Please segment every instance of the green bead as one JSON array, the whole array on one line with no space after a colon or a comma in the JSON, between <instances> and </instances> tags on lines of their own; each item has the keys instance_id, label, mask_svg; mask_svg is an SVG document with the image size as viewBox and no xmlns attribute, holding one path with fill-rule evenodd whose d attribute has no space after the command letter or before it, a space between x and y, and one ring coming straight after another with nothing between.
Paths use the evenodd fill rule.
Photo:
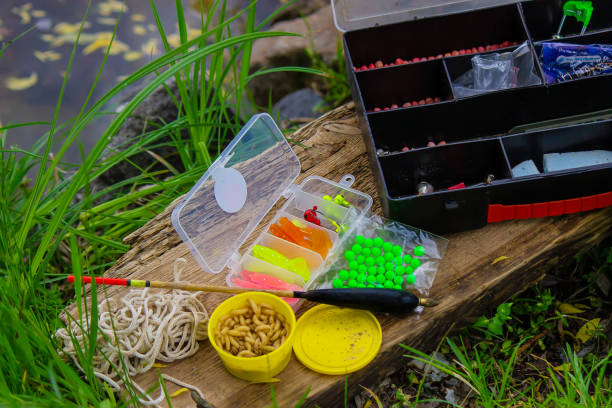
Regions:
<instances>
[{"instance_id":1,"label":"green bead","mask_svg":"<svg viewBox=\"0 0 612 408\"><path fill-rule=\"evenodd\" d=\"M386 280L385 276L381 274L376 276L376 282L381 284L385 282Z\"/></svg>"},{"instance_id":2,"label":"green bead","mask_svg":"<svg viewBox=\"0 0 612 408\"><path fill-rule=\"evenodd\" d=\"M395 273L398 275L403 275L405 272L405 268L402 266L396 266L395 269Z\"/></svg>"},{"instance_id":3,"label":"green bead","mask_svg":"<svg viewBox=\"0 0 612 408\"><path fill-rule=\"evenodd\" d=\"M359 274L365 274L367 271L367 266L365 265L359 265L358 269L357 270Z\"/></svg>"},{"instance_id":4,"label":"green bead","mask_svg":"<svg viewBox=\"0 0 612 408\"><path fill-rule=\"evenodd\" d=\"M368 274L371 275L376 275L378 271L378 268L375 266L370 266L368 269Z\"/></svg>"},{"instance_id":5,"label":"green bead","mask_svg":"<svg viewBox=\"0 0 612 408\"><path fill-rule=\"evenodd\" d=\"M374 265L375 263L375 259L369 256L365 258L365 265L370 266Z\"/></svg>"},{"instance_id":6,"label":"green bead","mask_svg":"<svg viewBox=\"0 0 612 408\"><path fill-rule=\"evenodd\" d=\"M358 275L356 280L360 283L362 283L366 282L366 275L364 274L360 274Z\"/></svg>"},{"instance_id":7,"label":"green bead","mask_svg":"<svg viewBox=\"0 0 612 408\"><path fill-rule=\"evenodd\" d=\"M363 236L359 235L357 235L355 239L355 241L356 243L361 245L362 244L363 244L365 240Z\"/></svg>"},{"instance_id":8,"label":"green bead","mask_svg":"<svg viewBox=\"0 0 612 408\"><path fill-rule=\"evenodd\" d=\"M343 285L343 281L339 278L337 278L333 280L332 284L333 288L341 288Z\"/></svg>"},{"instance_id":9,"label":"green bead","mask_svg":"<svg viewBox=\"0 0 612 408\"><path fill-rule=\"evenodd\" d=\"M385 265L385 269L388 271L393 271L394 269L394 265L391 263L386 263Z\"/></svg>"},{"instance_id":10,"label":"green bead","mask_svg":"<svg viewBox=\"0 0 612 408\"><path fill-rule=\"evenodd\" d=\"M365 261L365 257L362 255L358 255L360 256L357 256L356 260L358 264L363 264Z\"/></svg>"},{"instance_id":11,"label":"green bead","mask_svg":"<svg viewBox=\"0 0 612 408\"><path fill-rule=\"evenodd\" d=\"M384 266L380 266L377 268L378 274L383 274L387 271L386 270Z\"/></svg>"},{"instance_id":12,"label":"green bead","mask_svg":"<svg viewBox=\"0 0 612 408\"><path fill-rule=\"evenodd\" d=\"M393 283L391 281L388 281L384 282L384 288L391 289L389 288L393 288Z\"/></svg>"},{"instance_id":13,"label":"green bead","mask_svg":"<svg viewBox=\"0 0 612 408\"><path fill-rule=\"evenodd\" d=\"M348 279L349 275L348 271L344 270L340 270L338 274L338 276L342 281L346 281Z\"/></svg>"},{"instance_id":14,"label":"green bead","mask_svg":"<svg viewBox=\"0 0 612 408\"><path fill-rule=\"evenodd\" d=\"M406 276L406 282L409 284L414 284L416 280L416 276L415 278L414 274L413 274Z\"/></svg>"},{"instance_id":15,"label":"green bead","mask_svg":"<svg viewBox=\"0 0 612 408\"><path fill-rule=\"evenodd\" d=\"M384 242L384 243L381 248L386 252L384 253L392 251L393 245L389 242Z\"/></svg>"},{"instance_id":16,"label":"green bead","mask_svg":"<svg viewBox=\"0 0 612 408\"><path fill-rule=\"evenodd\" d=\"M392 253L391 252L387 252L386 254L385 252L384 259L389 262L393 260L394 257Z\"/></svg>"},{"instance_id":17,"label":"green bead","mask_svg":"<svg viewBox=\"0 0 612 408\"><path fill-rule=\"evenodd\" d=\"M409 254L405 254L403 258L403 262L406 264L410 264L410 263L412 259L410 255Z\"/></svg>"},{"instance_id":18,"label":"green bead","mask_svg":"<svg viewBox=\"0 0 612 408\"><path fill-rule=\"evenodd\" d=\"M378 256L375 260L375 263L380 266L384 265L385 261L383 257L382 256Z\"/></svg>"},{"instance_id":19,"label":"green bead","mask_svg":"<svg viewBox=\"0 0 612 408\"><path fill-rule=\"evenodd\" d=\"M399 290L402 290L402 286L400 285L395 285L394 284L393 289Z\"/></svg>"},{"instance_id":20,"label":"green bead","mask_svg":"<svg viewBox=\"0 0 612 408\"><path fill-rule=\"evenodd\" d=\"M364 246L368 248L372 247L372 246L374 243L372 239L368 238L364 240Z\"/></svg>"},{"instance_id":21,"label":"green bead","mask_svg":"<svg viewBox=\"0 0 612 408\"><path fill-rule=\"evenodd\" d=\"M348 263L349 270L350 269L356 269L358 267L358 263L354 260L353 260Z\"/></svg>"},{"instance_id":22,"label":"green bead","mask_svg":"<svg viewBox=\"0 0 612 408\"><path fill-rule=\"evenodd\" d=\"M393 263L398 266L403 264L403 260L402 257L396 257L393 259Z\"/></svg>"},{"instance_id":23,"label":"green bead","mask_svg":"<svg viewBox=\"0 0 612 408\"><path fill-rule=\"evenodd\" d=\"M349 271L348 275L348 279L355 279L358 274L357 271L352 269L352 270Z\"/></svg>"},{"instance_id":24,"label":"green bead","mask_svg":"<svg viewBox=\"0 0 612 408\"><path fill-rule=\"evenodd\" d=\"M425 253L425 249L424 247L419 245L420 246L416 246L413 251L416 256L423 256Z\"/></svg>"},{"instance_id":25,"label":"green bead","mask_svg":"<svg viewBox=\"0 0 612 408\"><path fill-rule=\"evenodd\" d=\"M358 244L354 244L352 247L352 251L356 254L360 254L361 253L363 248Z\"/></svg>"},{"instance_id":26,"label":"green bead","mask_svg":"<svg viewBox=\"0 0 612 408\"><path fill-rule=\"evenodd\" d=\"M394 277L395 279L395 275L392 270L391 272L390 270L385 273L385 276L388 281L389 280L393 281Z\"/></svg>"},{"instance_id":27,"label":"green bead","mask_svg":"<svg viewBox=\"0 0 612 408\"><path fill-rule=\"evenodd\" d=\"M374 275L368 275L366 279L368 283L371 283L372 284L376 282L376 276Z\"/></svg>"},{"instance_id":28,"label":"green bead","mask_svg":"<svg viewBox=\"0 0 612 408\"><path fill-rule=\"evenodd\" d=\"M347 261L351 261L355 259L355 254L353 252L349 250L350 251L346 251L344 256Z\"/></svg>"},{"instance_id":29,"label":"green bead","mask_svg":"<svg viewBox=\"0 0 612 408\"><path fill-rule=\"evenodd\" d=\"M382 252L381 252L380 248L376 247L373 247L371 251L372 256L376 257L381 256Z\"/></svg>"},{"instance_id":30,"label":"green bead","mask_svg":"<svg viewBox=\"0 0 612 408\"><path fill-rule=\"evenodd\" d=\"M357 288L364 288L367 286L363 283L358 283L357 286Z\"/></svg>"},{"instance_id":31,"label":"green bead","mask_svg":"<svg viewBox=\"0 0 612 408\"><path fill-rule=\"evenodd\" d=\"M413 258L411 261L411 266L416 269L417 268L421 265L421 261L418 259Z\"/></svg>"},{"instance_id":32,"label":"green bead","mask_svg":"<svg viewBox=\"0 0 612 408\"><path fill-rule=\"evenodd\" d=\"M374 288L376 287L372 284L368 284L367 287L368 288Z\"/></svg>"},{"instance_id":33,"label":"green bead","mask_svg":"<svg viewBox=\"0 0 612 408\"><path fill-rule=\"evenodd\" d=\"M404 279L402 276L396 276L393 281L394 281L394 284L399 285L401 285L403 283Z\"/></svg>"},{"instance_id":34,"label":"green bead","mask_svg":"<svg viewBox=\"0 0 612 408\"><path fill-rule=\"evenodd\" d=\"M371 255L371 249L369 248L363 248L362 251L362 255L363 255L367 257Z\"/></svg>"},{"instance_id":35,"label":"green bead","mask_svg":"<svg viewBox=\"0 0 612 408\"><path fill-rule=\"evenodd\" d=\"M398 245L394 245L396 246L393 246L392 251L396 256L399 256L402 252L402 247Z\"/></svg>"},{"instance_id":36,"label":"green bead","mask_svg":"<svg viewBox=\"0 0 612 408\"><path fill-rule=\"evenodd\" d=\"M348 283L348 287L351 288L355 288L357 285L357 281L355 279L351 279Z\"/></svg>"},{"instance_id":37,"label":"green bead","mask_svg":"<svg viewBox=\"0 0 612 408\"><path fill-rule=\"evenodd\" d=\"M383 244L383 240L379 237L375 237L373 241L374 246L379 247L381 247Z\"/></svg>"},{"instance_id":38,"label":"green bead","mask_svg":"<svg viewBox=\"0 0 612 408\"><path fill-rule=\"evenodd\" d=\"M406 266L405 269L405 274L409 275L413 273L414 272L414 268L411 266Z\"/></svg>"}]
</instances>

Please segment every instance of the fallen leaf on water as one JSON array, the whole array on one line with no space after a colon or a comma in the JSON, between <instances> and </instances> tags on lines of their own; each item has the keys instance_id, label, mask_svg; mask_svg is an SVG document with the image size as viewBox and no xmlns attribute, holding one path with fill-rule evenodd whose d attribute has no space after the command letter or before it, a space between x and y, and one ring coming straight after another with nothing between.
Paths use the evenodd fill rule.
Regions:
<instances>
[{"instance_id":1,"label":"fallen leaf on water","mask_svg":"<svg viewBox=\"0 0 612 408\"><path fill-rule=\"evenodd\" d=\"M147 27L149 31L155 32L157 30L157 26L154 24L148 24Z\"/></svg>"},{"instance_id":2,"label":"fallen leaf on water","mask_svg":"<svg viewBox=\"0 0 612 408\"><path fill-rule=\"evenodd\" d=\"M111 42L112 34L111 32L102 32L98 33L96 39L83 49L83 54L88 55L94 52L99 49L103 49L104 52ZM124 43L120 41L115 38L112 43L109 53L111 55L115 55L124 52L129 51L129 47Z\"/></svg>"},{"instance_id":3,"label":"fallen leaf on water","mask_svg":"<svg viewBox=\"0 0 612 408\"><path fill-rule=\"evenodd\" d=\"M38 75L35 71L28 77L22 78L14 77L10 77L6 78L5 82L5 86L10 90L15 91L19 91L27 89L31 87L37 83L38 79Z\"/></svg>"},{"instance_id":4,"label":"fallen leaf on water","mask_svg":"<svg viewBox=\"0 0 612 408\"><path fill-rule=\"evenodd\" d=\"M53 29L53 31L60 35L66 35L75 34L79 31L81 24L80 22L71 24L72 23L61 22L56 25ZM84 29L88 28L92 25L89 22L85 22L83 26Z\"/></svg>"},{"instance_id":5,"label":"fallen leaf on water","mask_svg":"<svg viewBox=\"0 0 612 408\"><path fill-rule=\"evenodd\" d=\"M50 34L43 34L42 36L41 34L41 39L46 42L52 42L54 41L56 37L54 35Z\"/></svg>"},{"instance_id":6,"label":"fallen leaf on water","mask_svg":"<svg viewBox=\"0 0 612 408\"><path fill-rule=\"evenodd\" d=\"M134 25L132 28L133 33L137 35L144 35L148 32L147 31L143 26L139 25Z\"/></svg>"},{"instance_id":7,"label":"fallen leaf on water","mask_svg":"<svg viewBox=\"0 0 612 408\"><path fill-rule=\"evenodd\" d=\"M54 47L59 47L66 43L74 44L76 41L78 33L73 33L71 34L65 34L54 37L50 45ZM88 44L94 41L98 36L94 34L84 33L82 32L79 39L79 45L83 45Z\"/></svg>"},{"instance_id":8,"label":"fallen leaf on water","mask_svg":"<svg viewBox=\"0 0 612 408\"><path fill-rule=\"evenodd\" d=\"M154 368L164 368L169 366L167 364L155 363L151 366Z\"/></svg>"},{"instance_id":9,"label":"fallen leaf on water","mask_svg":"<svg viewBox=\"0 0 612 408\"><path fill-rule=\"evenodd\" d=\"M32 16L36 18L41 18L46 16L46 12L43 10L32 10Z\"/></svg>"},{"instance_id":10,"label":"fallen leaf on water","mask_svg":"<svg viewBox=\"0 0 612 408\"><path fill-rule=\"evenodd\" d=\"M188 391L188 389L184 387L183 387L179 389L178 390L171 394L170 395L171 398L175 397L187 391Z\"/></svg>"},{"instance_id":11,"label":"fallen leaf on water","mask_svg":"<svg viewBox=\"0 0 612 408\"><path fill-rule=\"evenodd\" d=\"M565 303L561 303L559 307L559 311L564 314L577 314L582 313L585 311L573 305Z\"/></svg>"},{"instance_id":12,"label":"fallen leaf on water","mask_svg":"<svg viewBox=\"0 0 612 408\"><path fill-rule=\"evenodd\" d=\"M97 20L98 23L105 25L113 25L113 27L116 23L117 19L112 17L99 17Z\"/></svg>"},{"instance_id":13,"label":"fallen leaf on water","mask_svg":"<svg viewBox=\"0 0 612 408\"><path fill-rule=\"evenodd\" d=\"M146 55L155 55L159 53L159 48L158 50L157 41L152 38L147 41L141 46L141 51Z\"/></svg>"},{"instance_id":14,"label":"fallen leaf on water","mask_svg":"<svg viewBox=\"0 0 612 408\"><path fill-rule=\"evenodd\" d=\"M509 259L511 258L507 256L501 256L497 258L490 264L493 265L494 265L504 260Z\"/></svg>"},{"instance_id":15,"label":"fallen leaf on water","mask_svg":"<svg viewBox=\"0 0 612 408\"><path fill-rule=\"evenodd\" d=\"M19 7L15 7L11 9L11 13L15 14L21 18L20 24L26 24L30 23L31 19L30 10L32 9L32 5L31 3L27 3Z\"/></svg>"},{"instance_id":16,"label":"fallen leaf on water","mask_svg":"<svg viewBox=\"0 0 612 408\"><path fill-rule=\"evenodd\" d=\"M127 11L127 6L123 2L115 0L107 0L98 4L98 11L101 15L105 16L109 16L111 14L115 12L123 12Z\"/></svg>"},{"instance_id":17,"label":"fallen leaf on water","mask_svg":"<svg viewBox=\"0 0 612 408\"><path fill-rule=\"evenodd\" d=\"M130 16L131 20L135 22L144 22L146 19L144 15L135 13Z\"/></svg>"},{"instance_id":18,"label":"fallen leaf on water","mask_svg":"<svg viewBox=\"0 0 612 408\"><path fill-rule=\"evenodd\" d=\"M575 338L579 340L583 343L587 342L598 330L599 326L600 318L596 318L589 321L582 326L578 331Z\"/></svg>"},{"instance_id":19,"label":"fallen leaf on water","mask_svg":"<svg viewBox=\"0 0 612 408\"><path fill-rule=\"evenodd\" d=\"M127 61L134 61L139 59L142 58L143 54L141 52L137 51L129 51L124 54L124 59Z\"/></svg>"},{"instance_id":20,"label":"fallen leaf on water","mask_svg":"<svg viewBox=\"0 0 612 408\"><path fill-rule=\"evenodd\" d=\"M38 59L43 62L50 61L55 61L60 59L61 58L61 54L57 52L50 50L46 51L42 51L34 50L34 56Z\"/></svg>"}]
</instances>

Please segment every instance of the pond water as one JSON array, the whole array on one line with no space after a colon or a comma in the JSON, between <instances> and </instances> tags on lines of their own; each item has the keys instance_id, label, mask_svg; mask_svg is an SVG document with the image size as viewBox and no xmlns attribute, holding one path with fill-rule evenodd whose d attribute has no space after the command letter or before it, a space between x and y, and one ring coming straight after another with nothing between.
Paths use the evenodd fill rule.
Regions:
<instances>
[{"instance_id":1,"label":"pond water","mask_svg":"<svg viewBox=\"0 0 612 408\"><path fill-rule=\"evenodd\" d=\"M0 12L0 42L5 44L31 27L35 27L7 48L0 59L0 121L3 125L36 121L51 121L64 75L80 24L88 5L87 0L2 0L3 6ZM119 17L117 37L92 99L96 100L124 77L159 55L163 47L149 3L143 0L95 0L90 7L85 27L78 45L59 114L59 123L69 120L79 112L102 61L110 36ZM35 126L8 130L7 143L28 149L48 130L48 126ZM155 3L167 35L172 43L178 43L178 32L174 2L169 0L156 0ZM85 153L92 147L108 122L103 119L91 124L82 134L81 142ZM199 31L200 14L197 0L184 0L183 4L191 34L196 36ZM279 4L278 0L259 1L256 15L259 22ZM80 159L79 149L75 144L63 159L71 163L78 163ZM228 1L228 11L236 12L249 3L244 0ZM235 30L241 29L238 22Z\"/></svg>"}]
</instances>

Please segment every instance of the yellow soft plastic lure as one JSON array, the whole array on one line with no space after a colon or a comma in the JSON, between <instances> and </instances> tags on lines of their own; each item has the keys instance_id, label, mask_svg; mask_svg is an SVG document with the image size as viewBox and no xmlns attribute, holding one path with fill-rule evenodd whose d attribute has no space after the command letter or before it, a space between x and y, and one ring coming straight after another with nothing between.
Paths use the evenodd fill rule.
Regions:
<instances>
[{"instance_id":1,"label":"yellow soft plastic lure","mask_svg":"<svg viewBox=\"0 0 612 408\"><path fill-rule=\"evenodd\" d=\"M255 245L253 248L253 253L254 257L294 273L302 277L306 281L308 281L310 277L310 271L304 258L298 257L290 260L279 252L267 247L260 245Z\"/></svg>"}]
</instances>

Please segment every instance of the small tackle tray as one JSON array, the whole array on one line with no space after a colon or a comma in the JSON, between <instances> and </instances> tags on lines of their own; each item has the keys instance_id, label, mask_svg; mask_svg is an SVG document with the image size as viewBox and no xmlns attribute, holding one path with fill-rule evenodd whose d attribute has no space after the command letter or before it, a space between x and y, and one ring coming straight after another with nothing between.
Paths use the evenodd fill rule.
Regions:
<instances>
[{"instance_id":1,"label":"small tackle tray","mask_svg":"<svg viewBox=\"0 0 612 408\"><path fill-rule=\"evenodd\" d=\"M354 181L353 175L346 175L338 182L315 176L308 177L299 185L292 184L300 173L300 163L283 134L268 114L257 114L252 117L172 212L172 224L202 269L209 273L227 272L226 281L229 286L251 288L282 281L281 285L292 285L290 290L300 290L311 287L319 275L326 271L325 263L339 248L337 231L342 227L350 228L353 221L368 213L372 203L372 197L349 187ZM315 249L296 244L273 233L271 226L283 218L288 223L320 238L322 232L326 246L318 245ZM257 245L270 249L289 261L299 259L308 270L284 267L257 256L254 252ZM241 254L239 249L280 198L287 199L251 246ZM316 207L319 217L315 220L305 218L307 211ZM338 196L342 196L346 204L332 201ZM297 299L286 299L293 307L297 307Z\"/></svg>"},{"instance_id":2,"label":"small tackle tray","mask_svg":"<svg viewBox=\"0 0 612 408\"><path fill-rule=\"evenodd\" d=\"M497 221L573 213L612 205L612 163L555 171L544 172L542 158L543 154L593 150L612 150L612 75L585 77L547 85L538 56L543 43L551 41L584 44L612 44L612 1L593 0L594 11L586 33L580 35L582 25L568 17L563 26L563 39L553 39L562 17L563 2L559 0L510 1L452 0L373 2L366 0L332 0L335 23L342 32L348 75L367 150L385 215L390 218L433 232L451 232L477 228ZM510 51L526 41L534 57L535 70L543 84L495 91L468 97L457 97L451 83L471 67L471 59L474 55ZM514 177L511 168L526 160L533 160L540 174ZM424 181L435 188L433 192L418 194L416 185ZM481 46L497 43L502 48L483 53ZM401 107L406 102L423 100L430 98L425 105ZM387 66L362 69L379 60ZM464 55L452 55L452 50L472 50ZM405 61L393 64L398 57Z\"/></svg>"}]
</instances>

